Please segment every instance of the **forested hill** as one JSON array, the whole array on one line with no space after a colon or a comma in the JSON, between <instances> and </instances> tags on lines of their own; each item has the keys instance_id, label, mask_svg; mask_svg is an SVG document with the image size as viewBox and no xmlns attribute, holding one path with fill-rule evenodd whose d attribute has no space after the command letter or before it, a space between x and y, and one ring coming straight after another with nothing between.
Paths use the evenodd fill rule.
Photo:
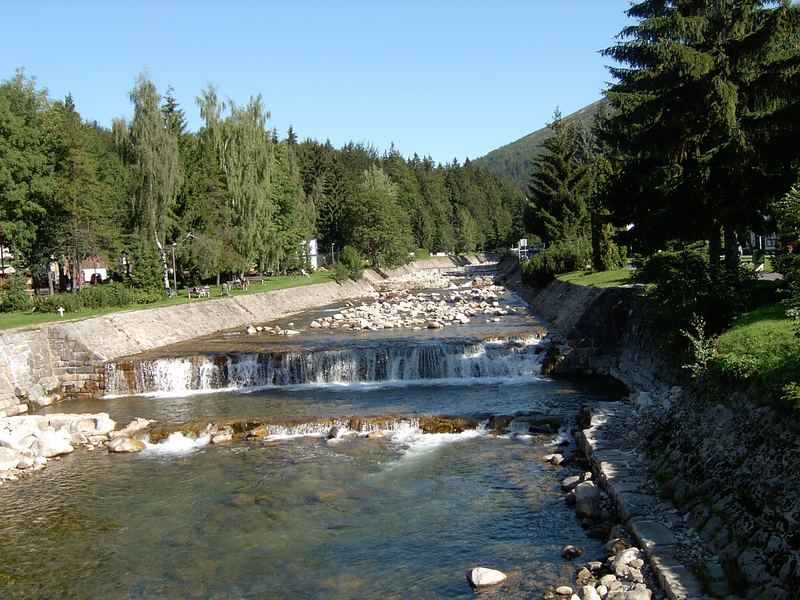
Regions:
<instances>
[{"instance_id":1,"label":"forested hill","mask_svg":"<svg viewBox=\"0 0 800 600\"><path fill-rule=\"evenodd\" d=\"M520 187L523 191L527 190L533 166L532 159L541 152L542 144L545 139L551 135L551 131L545 126L515 141L496 149L473 161L475 165L494 173L503 181L513 183ZM565 117L563 121L581 125L591 126L595 115L606 100L601 99Z\"/></svg>"}]
</instances>

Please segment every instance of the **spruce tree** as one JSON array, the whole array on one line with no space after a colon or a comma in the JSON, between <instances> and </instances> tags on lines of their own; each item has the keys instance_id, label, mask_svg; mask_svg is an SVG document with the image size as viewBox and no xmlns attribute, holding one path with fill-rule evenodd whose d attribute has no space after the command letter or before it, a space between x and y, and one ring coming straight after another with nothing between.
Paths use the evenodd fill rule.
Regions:
<instances>
[{"instance_id":1,"label":"spruce tree","mask_svg":"<svg viewBox=\"0 0 800 600\"><path fill-rule=\"evenodd\" d=\"M641 245L653 247L671 239L708 240L712 262L719 256L721 231L725 233L726 266L732 271L737 267L736 232L746 228L761 229L770 198L788 190L800 152L798 144L785 145L800 123L797 100L799 7L787 1L723 0L648 0L634 4L626 13L639 21L621 31L621 41L604 52L622 65L609 69L616 80L607 93L615 112L609 123L607 140L624 158L606 198L621 224L633 223L635 237Z\"/></svg>"},{"instance_id":2,"label":"spruce tree","mask_svg":"<svg viewBox=\"0 0 800 600\"><path fill-rule=\"evenodd\" d=\"M548 125L553 134L543 142L543 152L534 159L534 169L529 188L529 207L526 228L547 244L560 241L569 242L589 235L589 217L587 198L590 181L588 163L581 158L576 129L561 118L560 112L556 110L553 121Z\"/></svg>"}]
</instances>

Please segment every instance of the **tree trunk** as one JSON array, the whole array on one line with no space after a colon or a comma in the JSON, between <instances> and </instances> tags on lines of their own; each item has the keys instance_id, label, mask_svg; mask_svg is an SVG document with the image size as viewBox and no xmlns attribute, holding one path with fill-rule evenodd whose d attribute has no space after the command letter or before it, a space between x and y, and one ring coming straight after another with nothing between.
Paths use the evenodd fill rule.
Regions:
<instances>
[{"instance_id":1,"label":"tree trunk","mask_svg":"<svg viewBox=\"0 0 800 600\"><path fill-rule=\"evenodd\" d=\"M712 229L709 241L709 265L713 268L718 268L720 263L721 246L720 241L720 231L719 226L714 226Z\"/></svg>"},{"instance_id":2,"label":"tree trunk","mask_svg":"<svg viewBox=\"0 0 800 600\"><path fill-rule=\"evenodd\" d=\"M735 275L738 273L739 262L738 241L735 229L733 226L728 225L724 227L724 244L725 268L728 274Z\"/></svg>"},{"instance_id":3,"label":"tree trunk","mask_svg":"<svg viewBox=\"0 0 800 600\"><path fill-rule=\"evenodd\" d=\"M161 257L162 267L163 286L164 290L166 290L171 288L169 280L169 269L165 250L159 239L158 234L154 232L154 237L156 245L159 251Z\"/></svg>"}]
</instances>

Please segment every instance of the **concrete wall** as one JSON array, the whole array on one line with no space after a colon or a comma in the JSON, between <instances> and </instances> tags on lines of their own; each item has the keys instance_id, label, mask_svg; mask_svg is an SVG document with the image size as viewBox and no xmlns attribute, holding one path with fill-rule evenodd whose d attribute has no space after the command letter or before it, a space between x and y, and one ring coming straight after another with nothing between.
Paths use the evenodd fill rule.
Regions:
<instances>
[{"instance_id":1,"label":"concrete wall","mask_svg":"<svg viewBox=\"0 0 800 600\"><path fill-rule=\"evenodd\" d=\"M185 341L219 331L277 319L282 316L374 293L374 285L388 277L396 277L426 269L443 268L480 263L484 257L442 257L418 262L381 273L367 269L359 282L352 282L315 284L271 292L193 302L181 305L115 313L83 320L44 324L31 330L0 333L0 417L16 415L28 411L29 403L44 405L59 397L71 398L96 395L102 392L105 361Z\"/></svg>"}]
</instances>

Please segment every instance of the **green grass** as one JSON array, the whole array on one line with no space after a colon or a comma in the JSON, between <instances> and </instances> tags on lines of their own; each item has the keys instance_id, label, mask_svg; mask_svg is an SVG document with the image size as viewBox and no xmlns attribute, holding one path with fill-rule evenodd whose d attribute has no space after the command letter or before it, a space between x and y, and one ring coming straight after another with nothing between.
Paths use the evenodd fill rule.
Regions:
<instances>
[{"instance_id":1,"label":"green grass","mask_svg":"<svg viewBox=\"0 0 800 600\"><path fill-rule=\"evenodd\" d=\"M623 268L620 269L598 272L575 271L557 276L557 280L568 282L576 285L597 287L602 288L622 285L632 283L631 278L633 271Z\"/></svg>"},{"instance_id":2,"label":"green grass","mask_svg":"<svg viewBox=\"0 0 800 600\"><path fill-rule=\"evenodd\" d=\"M187 298L187 288L181 288L177 297L164 299L150 304L136 304L123 308L117 307L95 308L88 308L66 314L62 319L55 313L18 312L6 313L0 313L0 330L31 327L50 322L59 321L82 320L88 318L111 313L184 304L191 302L205 302L217 300L221 297L221 286L210 286L210 298ZM315 272L306 277L296 275L265 277L262 283L255 282L251 283L247 291L237 290L230 290L230 296L240 296L333 281L332 273L328 272Z\"/></svg>"},{"instance_id":3,"label":"green grass","mask_svg":"<svg viewBox=\"0 0 800 600\"><path fill-rule=\"evenodd\" d=\"M800 339L795 334L797 323L786 315L784 307L778 304L774 304L744 314L738 318L730 328L719 337L718 342L717 355L711 367L727 382L750 384L763 393L763 400L770 402L778 400L787 385L800 379ZM800 405L791 408L800 409Z\"/></svg>"}]
</instances>

